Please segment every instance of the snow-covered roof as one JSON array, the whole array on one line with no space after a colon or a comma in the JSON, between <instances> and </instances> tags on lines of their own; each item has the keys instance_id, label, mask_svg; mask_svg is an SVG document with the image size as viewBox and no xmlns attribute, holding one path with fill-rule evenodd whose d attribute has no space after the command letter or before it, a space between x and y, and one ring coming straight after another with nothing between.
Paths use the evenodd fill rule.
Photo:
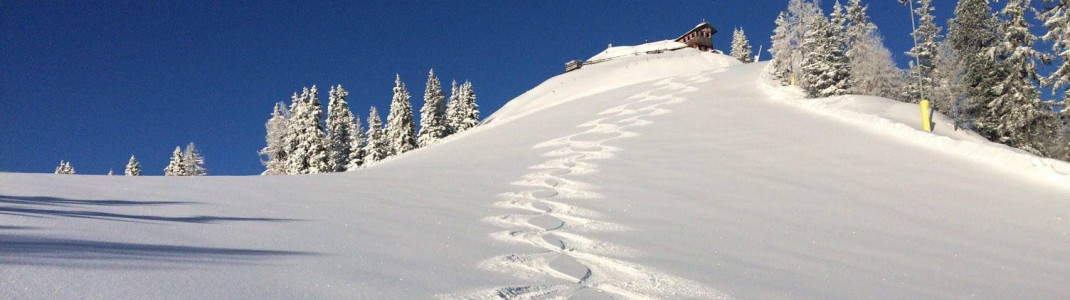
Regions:
<instances>
[{"instance_id":1,"label":"snow-covered roof","mask_svg":"<svg viewBox=\"0 0 1070 300\"><path fill-rule=\"evenodd\" d=\"M673 40L678 40L685 37L686 36L692 32L704 27L710 27L713 31L715 34L717 31L715 27L714 27L710 24L704 21L703 21L690 30L689 30L680 36Z\"/></svg>"}]
</instances>

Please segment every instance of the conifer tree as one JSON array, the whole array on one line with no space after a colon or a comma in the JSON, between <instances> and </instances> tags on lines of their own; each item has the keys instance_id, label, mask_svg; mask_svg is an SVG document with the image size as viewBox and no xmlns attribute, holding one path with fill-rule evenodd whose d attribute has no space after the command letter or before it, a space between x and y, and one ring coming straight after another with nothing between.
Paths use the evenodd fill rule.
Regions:
<instances>
[{"instance_id":1,"label":"conifer tree","mask_svg":"<svg viewBox=\"0 0 1070 300\"><path fill-rule=\"evenodd\" d=\"M204 159L203 157L196 148L195 144L191 142L187 146L183 154L182 162L184 164L183 168L185 171L185 176L202 176L207 175L207 170L204 166Z\"/></svg>"},{"instance_id":2,"label":"conifer tree","mask_svg":"<svg viewBox=\"0 0 1070 300\"><path fill-rule=\"evenodd\" d=\"M1053 6L1042 12L1039 17L1047 31L1041 39L1052 43L1052 51L1059 60L1056 69L1046 77L1046 84L1050 86L1054 95L1061 95L1061 99L1052 104L1060 109L1058 118L1062 120L1061 130L1053 143L1052 157L1070 161L1070 94L1068 90L1070 86L1070 1L1060 0L1048 0L1044 2L1054 2Z\"/></svg>"},{"instance_id":3,"label":"conifer tree","mask_svg":"<svg viewBox=\"0 0 1070 300\"><path fill-rule=\"evenodd\" d=\"M350 164L350 160L354 156L355 146L359 146L358 140L361 133L357 127L355 118L347 103L346 99L348 92L343 89L341 85L336 87L332 87L329 93L330 100L328 105L327 128L327 135L328 145L330 152L330 170L333 172L342 172L347 170Z\"/></svg>"},{"instance_id":4,"label":"conifer tree","mask_svg":"<svg viewBox=\"0 0 1070 300\"><path fill-rule=\"evenodd\" d=\"M364 149L364 154L363 165L367 166L368 165L379 161L387 157L387 148L388 146L385 135L382 128L382 122L378 112L373 105L370 109L368 120L369 127L366 136L366 143Z\"/></svg>"},{"instance_id":5,"label":"conifer tree","mask_svg":"<svg viewBox=\"0 0 1070 300\"><path fill-rule=\"evenodd\" d=\"M1054 6L1047 9L1040 14L1040 18L1047 31L1042 38L1045 41L1052 43L1052 51L1059 60L1056 70L1049 74L1045 81L1051 87L1053 95L1061 95L1061 99L1058 104L1061 109L1061 118L1070 120L1070 93L1065 93L1070 85L1070 1L1060 1L1046 0L1046 2L1055 2Z\"/></svg>"},{"instance_id":6,"label":"conifer tree","mask_svg":"<svg viewBox=\"0 0 1070 300\"><path fill-rule=\"evenodd\" d=\"M266 169L261 175L280 175L287 174L287 158L286 139L289 129L289 123L290 113L283 102L278 102L275 106L270 119L265 123L266 135L266 146L258 152L264 158L262 161Z\"/></svg>"},{"instance_id":7,"label":"conifer tree","mask_svg":"<svg viewBox=\"0 0 1070 300\"><path fill-rule=\"evenodd\" d=\"M975 123L980 133L993 140L1039 155L1045 155L1049 150L1046 143L1055 133L1054 117L1051 112L1041 101L1039 92L1036 85L1039 79L1035 62L1043 56L1032 47L1036 38L1030 31L1026 16L1029 9L1029 0L1009 0L1000 14L1001 18L999 28L1001 42L989 47L987 54L998 59L1006 72L1005 75L995 87L997 96L985 106L984 114Z\"/></svg>"},{"instance_id":8,"label":"conifer tree","mask_svg":"<svg viewBox=\"0 0 1070 300\"><path fill-rule=\"evenodd\" d=\"M323 173L330 171L329 158L322 115L323 111L318 98L317 89L314 85L311 89L306 88L300 97L296 97L291 110L292 114L289 129L286 140L287 148L287 174L300 174Z\"/></svg>"},{"instance_id":9,"label":"conifer tree","mask_svg":"<svg viewBox=\"0 0 1070 300\"><path fill-rule=\"evenodd\" d=\"M289 109L289 115L286 128L287 130L283 137L283 152L285 155L285 162L283 166L284 171L279 174L301 174L301 169L307 169L307 166L304 166L304 159L297 156L298 146L300 143L300 136L301 132L296 124L298 112L304 112L305 100L309 94L309 90L306 86L302 91L300 95L296 92L291 96L291 103ZM303 150L301 155L304 155Z\"/></svg>"},{"instance_id":10,"label":"conifer tree","mask_svg":"<svg viewBox=\"0 0 1070 300\"><path fill-rule=\"evenodd\" d=\"M185 168L185 164L183 161L183 155L181 147L176 147L173 152L172 156L168 164L165 168L164 173L165 176L187 176L187 171L183 168Z\"/></svg>"},{"instance_id":11,"label":"conifer tree","mask_svg":"<svg viewBox=\"0 0 1070 300\"><path fill-rule=\"evenodd\" d=\"M141 170L141 166L139 161L132 154L124 171L125 176L141 176L142 171Z\"/></svg>"},{"instance_id":12,"label":"conifer tree","mask_svg":"<svg viewBox=\"0 0 1070 300\"><path fill-rule=\"evenodd\" d=\"M451 93L447 105L445 122L446 122L448 134L452 134L458 132L458 128L460 127L459 122L462 118L463 113L461 111L464 106L461 102L459 95L460 92L456 80L453 80L451 86Z\"/></svg>"},{"instance_id":13,"label":"conifer tree","mask_svg":"<svg viewBox=\"0 0 1070 300\"><path fill-rule=\"evenodd\" d=\"M833 28L845 32L845 25L846 27L848 22L847 15L845 9L838 0L834 2L833 8L829 16L829 21Z\"/></svg>"},{"instance_id":14,"label":"conifer tree","mask_svg":"<svg viewBox=\"0 0 1070 300\"><path fill-rule=\"evenodd\" d=\"M868 6L863 5L860 0L848 0L848 5L846 9L847 24L846 25L846 37L848 45L848 57L851 58L850 51L854 43L859 40L867 38L867 35L876 34L876 26L869 21L869 17L867 12Z\"/></svg>"},{"instance_id":15,"label":"conifer tree","mask_svg":"<svg viewBox=\"0 0 1070 300\"><path fill-rule=\"evenodd\" d=\"M420 111L420 128L418 136L418 142L420 147L426 146L448 135L448 131L446 119L446 106L445 97L439 80L435 75L432 68L429 73L424 96L424 104Z\"/></svg>"},{"instance_id":16,"label":"conifer tree","mask_svg":"<svg viewBox=\"0 0 1070 300\"><path fill-rule=\"evenodd\" d=\"M989 56L987 49L997 43L997 34L996 21L992 14L991 8L988 0L962 0L957 3L953 19L949 20L949 27L947 39L959 65L963 68L960 84L965 88L965 99L959 103L954 110L959 112L955 114L960 123L969 126L973 126L975 122L983 113L984 107L998 95L994 88L1004 75L1004 70L997 63L994 57Z\"/></svg>"},{"instance_id":17,"label":"conifer tree","mask_svg":"<svg viewBox=\"0 0 1070 300\"><path fill-rule=\"evenodd\" d=\"M933 14L935 10L932 6L932 0L917 0L918 6L914 13L918 15L919 21L918 26L912 34L917 41L917 45L907 52L908 55L915 58L916 62L911 65L910 76L914 84L908 87L906 97L911 103L916 103L923 97L930 97L933 85L932 73L934 68L934 60L937 54L938 45L937 42L941 29L935 23L935 18Z\"/></svg>"},{"instance_id":18,"label":"conifer tree","mask_svg":"<svg viewBox=\"0 0 1070 300\"><path fill-rule=\"evenodd\" d=\"M364 130L359 117L354 117L354 129L353 127L354 137L351 141L350 148L352 150L349 155L348 164L345 169L348 171L353 171L358 169L364 165L365 151L365 145Z\"/></svg>"},{"instance_id":19,"label":"conifer tree","mask_svg":"<svg viewBox=\"0 0 1070 300\"><path fill-rule=\"evenodd\" d=\"M733 40L732 40L730 56L734 57L744 63L749 63L753 62L753 50L742 28L736 28L733 33Z\"/></svg>"},{"instance_id":20,"label":"conifer tree","mask_svg":"<svg viewBox=\"0 0 1070 300\"><path fill-rule=\"evenodd\" d=\"M76 174L75 170L71 165L69 161L64 161L62 159L59 165L55 170L55 174L72 175Z\"/></svg>"},{"instance_id":21,"label":"conifer tree","mask_svg":"<svg viewBox=\"0 0 1070 300\"><path fill-rule=\"evenodd\" d=\"M415 124L414 120L413 111L410 101L410 95L405 87L404 83L400 80L400 76L396 74L395 87L393 88L394 94L389 113L386 122L386 137L388 145L388 155L398 155L416 148Z\"/></svg>"},{"instance_id":22,"label":"conifer tree","mask_svg":"<svg viewBox=\"0 0 1070 300\"><path fill-rule=\"evenodd\" d=\"M773 44L770 51L774 58L772 70L773 75L784 83L789 83L791 78L801 79L803 71L801 67L807 54L802 49L802 45L805 41L805 35L809 30L808 26L818 18L825 19L819 5L809 0L790 0L787 8L782 14L782 18L778 17L778 22L772 40Z\"/></svg>"},{"instance_id":23,"label":"conifer tree","mask_svg":"<svg viewBox=\"0 0 1070 300\"><path fill-rule=\"evenodd\" d=\"M788 21L786 18L786 12L781 12L775 21L776 26L771 37L771 46L769 50L772 58L767 68L770 76L774 80L782 85L786 85L790 84L791 72L791 64L790 59L793 50L789 42L787 33L788 31Z\"/></svg>"},{"instance_id":24,"label":"conifer tree","mask_svg":"<svg viewBox=\"0 0 1070 300\"><path fill-rule=\"evenodd\" d=\"M847 56L847 37L846 32L847 18L847 14L839 0L835 3L832 7L832 12L829 16L829 25L831 28L829 34L830 42L839 50L837 54L843 62L842 67L846 73L844 84L851 84L851 60Z\"/></svg>"},{"instance_id":25,"label":"conifer tree","mask_svg":"<svg viewBox=\"0 0 1070 300\"><path fill-rule=\"evenodd\" d=\"M463 105L459 111L460 111L459 119L457 123L458 131L464 131L472 128L478 126L480 115L478 104L476 102L477 97L471 82L467 81L459 87L459 102Z\"/></svg>"},{"instance_id":26,"label":"conifer tree","mask_svg":"<svg viewBox=\"0 0 1070 300\"><path fill-rule=\"evenodd\" d=\"M844 52L842 36L828 19L823 17L814 18L809 26L802 48L807 55L801 68L803 72L801 79L802 87L810 98L826 97L845 94L849 87L848 77L849 73L849 66Z\"/></svg>"}]
</instances>

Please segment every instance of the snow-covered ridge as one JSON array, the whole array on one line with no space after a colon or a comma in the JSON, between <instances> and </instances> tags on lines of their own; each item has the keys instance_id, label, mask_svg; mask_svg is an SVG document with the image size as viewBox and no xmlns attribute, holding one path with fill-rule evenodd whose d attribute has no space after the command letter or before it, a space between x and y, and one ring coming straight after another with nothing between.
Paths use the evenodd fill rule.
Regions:
<instances>
[{"instance_id":1,"label":"snow-covered ridge","mask_svg":"<svg viewBox=\"0 0 1070 300\"><path fill-rule=\"evenodd\" d=\"M740 65L739 61L729 56L707 52L685 47L674 51L655 54L645 54L647 50L674 48L683 44L670 41L663 41L632 47L613 47L591 58L612 58L600 63L585 66L578 70L562 74L549 79L532 89L511 100L495 113L485 119L484 124L495 124L518 118L577 99L634 84L656 80L668 77L704 71L721 70L731 66ZM620 56L610 56L606 53L621 54ZM644 55L630 55L637 52Z\"/></svg>"}]
</instances>

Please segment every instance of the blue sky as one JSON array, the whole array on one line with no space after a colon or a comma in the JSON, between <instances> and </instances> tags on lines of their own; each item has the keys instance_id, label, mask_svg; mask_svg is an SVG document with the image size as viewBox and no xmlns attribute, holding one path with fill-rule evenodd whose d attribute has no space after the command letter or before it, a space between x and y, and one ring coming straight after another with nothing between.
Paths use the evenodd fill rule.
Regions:
<instances>
[{"instance_id":1,"label":"blue sky","mask_svg":"<svg viewBox=\"0 0 1070 300\"><path fill-rule=\"evenodd\" d=\"M626 45L676 37L705 18L720 31L714 38L715 48L727 50L733 27L744 27L755 49L767 44L776 14L786 6L787 0L761 1L457 1L405 1L281 2L262 4L183 1L79 1L63 2L14 0L0 4L0 156L0 172L51 172L61 159L70 160L80 174L105 174L110 168L121 174L130 153L141 160L146 175L160 175L174 146L197 142L212 175L252 175L263 170L255 152L264 145L264 124L273 106L304 86L318 85L325 104L327 86L341 84L350 92L349 103L364 120L371 104L386 112L395 73L402 75L419 110L428 69L434 68L443 80L472 80L485 117L512 98L562 71L564 61L588 58L611 44ZM902 66L910 46L908 10L893 0L869 0L870 13ZM939 24L944 27L956 1L936 1Z\"/></svg>"}]
</instances>

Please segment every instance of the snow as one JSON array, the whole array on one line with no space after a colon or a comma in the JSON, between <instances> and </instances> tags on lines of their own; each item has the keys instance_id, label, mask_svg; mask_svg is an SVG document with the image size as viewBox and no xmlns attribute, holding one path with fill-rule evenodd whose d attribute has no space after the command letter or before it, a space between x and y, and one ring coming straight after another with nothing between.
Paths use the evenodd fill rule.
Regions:
<instances>
[{"instance_id":1,"label":"snow","mask_svg":"<svg viewBox=\"0 0 1070 300\"><path fill-rule=\"evenodd\" d=\"M923 132L918 105L878 97L854 95L802 100L803 92L792 87L777 87L771 78L762 78L761 86L771 98L806 110L812 113L844 122L876 134L899 139L906 142L944 152L959 159L966 159L987 164L992 167L1016 174L1029 179L1049 182L1057 186L1070 187L1070 163L1049 158L1038 157L1021 150L990 142L972 131L956 129L953 119L933 110L932 124L933 133Z\"/></svg>"},{"instance_id":2,"label":"snow","mask_svg":"<svg viewBox=\"0 0 1070 300\"><path fill-rule=\"evenodd\" d=\"M185 298L214 299L306 298L327 299L455 299L580 297L655 298L1065 298L1070 296L1070 209L1067 164L1041 159L951 129L940 115L934 134L918 130L916 106L879 98L848 96L814 100L801 99L798 89L769 86L763 78L765 63L739 65L726 56L685 49L661 54L622 57L552 78L499 109L484 125L356 172L291 176L239 177L136 177L0 173L0 298Z\"/></svg>"},{"instance_id":3,"label":"snow","mask_svg":"<svg viewBox=\"0 0 1070 300\"><path fill-rule=\"evenodd\" d=\"M685 44L671 40L664 40L660 41L652 42L634 46L611 46L602 52L588 59L589 62L606 60L620 57L647 54L647 52L658 52L678 50L689 47Z\"/></svg>"},{"instance_id":4,"label":"snow","mask_svg":"<svg viewBox=\"0 0 1070 300\"><path fill-rule=\"evenodd\" d=\"M596 64L585 66L579 70L562 74L549 79L536 87L511 100L496 112L484 120L484 124L499 123L537 113L554 106L589 97L593 95L641 83L682 74L704 71L719 72L727 67L743 64L730 56L700 51L692 48L685 48L676 51L657 54L620 57Z\"/></svg>"}]
</instances>

